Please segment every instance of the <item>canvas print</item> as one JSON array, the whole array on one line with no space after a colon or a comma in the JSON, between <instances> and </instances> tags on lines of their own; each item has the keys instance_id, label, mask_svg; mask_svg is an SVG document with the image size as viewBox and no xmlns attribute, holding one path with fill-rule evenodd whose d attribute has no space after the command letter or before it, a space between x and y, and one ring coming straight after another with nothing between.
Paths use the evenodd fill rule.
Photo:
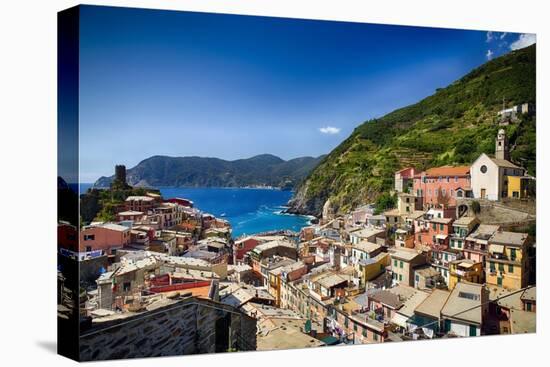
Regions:
<instances>
[{"instance_id":1,"label":"canvas print","mask_svg":"<svg viewBox=\"0 0 550 367\"><path fill-rule=\"evenodd\" d=\"M536 332L536 35L497 31L453 29L79 5L58 13L58 348L60 354L80 361L334 346L531 333Z\"/></svg>"}]
</instances>

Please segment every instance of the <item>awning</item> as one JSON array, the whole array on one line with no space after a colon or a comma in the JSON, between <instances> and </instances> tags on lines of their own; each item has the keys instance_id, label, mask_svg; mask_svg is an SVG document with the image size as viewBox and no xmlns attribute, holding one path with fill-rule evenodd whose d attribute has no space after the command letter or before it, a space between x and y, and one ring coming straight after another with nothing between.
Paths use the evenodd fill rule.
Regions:
<instances>
[{"instance_id":1,"label":"awning","mask_svg":"<svg viewBox=\"0 0 550 367\"><path fill-rule=\"evenodd\" d=\"M489 252L494 253L504 253L504 246L502 245L491 244L489 247Z\"/></svg>"},{"instance_id":2,"label":"awning","mask_svg":"<svg viewBox=\"0 0 550 367\"><path fill-rule=\"evenodd\" d=\"M460 262L458 265L464 268L469 268L473 266L474 264L467 262Z\"/></svg>"},{"instance_id":3,"label":"awning","mask_svg":"<svg viewBox=\"0 0 550 367\"><path fill-rule=\"evenodd\" d=\"M443 240L447 239L448 235L439 234L435 236L437 237L435 238L442 240Z\"/></svg>"}]
</instances>

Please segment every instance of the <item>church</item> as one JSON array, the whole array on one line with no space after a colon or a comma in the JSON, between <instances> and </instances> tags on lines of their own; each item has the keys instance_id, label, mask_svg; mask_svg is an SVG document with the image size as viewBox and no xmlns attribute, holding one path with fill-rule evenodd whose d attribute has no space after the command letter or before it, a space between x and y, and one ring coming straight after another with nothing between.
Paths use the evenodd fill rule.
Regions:
<instances>
[{"instance_id":1,"label":"church","mask_svg":"<svg viewBox=\"0 0 550 367\"><path fill-rule=\"evenodd\" d=\"M525 179L526 170L510 162L510 157L508 140L504 129L500 129L498 132L495 145L495 158L491 157L484 153L480 155L470 168L471 186L473 192L473 196L477 198L495 201L508 197L522 198L526 194L521 183ZM520 186L516 191L515 186Z\"/></svg>"}]
</instances>

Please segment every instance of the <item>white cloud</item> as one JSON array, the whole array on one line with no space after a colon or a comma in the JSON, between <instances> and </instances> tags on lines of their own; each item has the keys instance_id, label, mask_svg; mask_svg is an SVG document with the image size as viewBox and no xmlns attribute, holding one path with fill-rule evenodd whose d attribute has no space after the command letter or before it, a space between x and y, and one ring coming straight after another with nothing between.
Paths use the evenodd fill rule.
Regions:
<instances>
[{"instance_id":1,"label":"white cloud","mask_svg":"<svg viewBox=\"0 0 550 367\"><path fill-rule=\"evenodd\" d=\"M489 60L491 60L494 54L490 49L488 51L487 49L486 58Z\"/></svg>"},{"instance_id":2,"label":"white cloud","mask_svg":"<svg viewBox=\"0 0 550 367\"><path fill-rule=\"evenodd\" d=\"M503 33L499 36L500 40L504 39L506 37L507 33L505 32Z\"/></svg>"},{"instance_id":3,"label":"white cloud","mask_svg":"<svg viewBox=\"0 0 550 367\"><path fill-rule=\"evenodd\" d=\"M486 42L488 43L492 41L493 39L493 33L492 31L488 31L486 35Z\"/></svg>"},{"instance_id":4,"label":"white cloud","mask_svg":"<svg viewBox=\"0 0 550 367\"><path fill-rule=\"evenodd\" d=\"M510 44L510 48L511 50L515 50L527 47L535 43L536 41L536 35L534 34L521 34L518 39Z\"/></svg>"},{"instance_id":5,"label":"white cloud","mask_svg":"<svg viewBox=\"0 0 550 367\"><path fill-rule=\"evenodd\" d=\"M324 127L322 127L318 130L322 133L325 134L337 134L339 133L341 129L336 127L328 126Z\"/></svg>"}]
</instances>

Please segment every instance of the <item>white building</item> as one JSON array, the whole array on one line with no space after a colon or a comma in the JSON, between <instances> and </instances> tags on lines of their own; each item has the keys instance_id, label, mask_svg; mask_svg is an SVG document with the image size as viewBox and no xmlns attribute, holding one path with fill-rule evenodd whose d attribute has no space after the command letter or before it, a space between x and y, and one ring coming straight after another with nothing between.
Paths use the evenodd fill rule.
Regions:
<instances>
[{"instance_id":1,"label":"white building","mask_svg":"<svg viewBox=\"0 0 550 367\"><path fill-rule=\"evenodd\" d=\"M504 130L500 129L496 139L495 154L496 158L492 158L484 153L480 155L470 168L471 184L474 197L484 199L496 201L508 195L508 176L523 176L526 170L509 161L508 142Z\"/></svg>"}]
</instances>

